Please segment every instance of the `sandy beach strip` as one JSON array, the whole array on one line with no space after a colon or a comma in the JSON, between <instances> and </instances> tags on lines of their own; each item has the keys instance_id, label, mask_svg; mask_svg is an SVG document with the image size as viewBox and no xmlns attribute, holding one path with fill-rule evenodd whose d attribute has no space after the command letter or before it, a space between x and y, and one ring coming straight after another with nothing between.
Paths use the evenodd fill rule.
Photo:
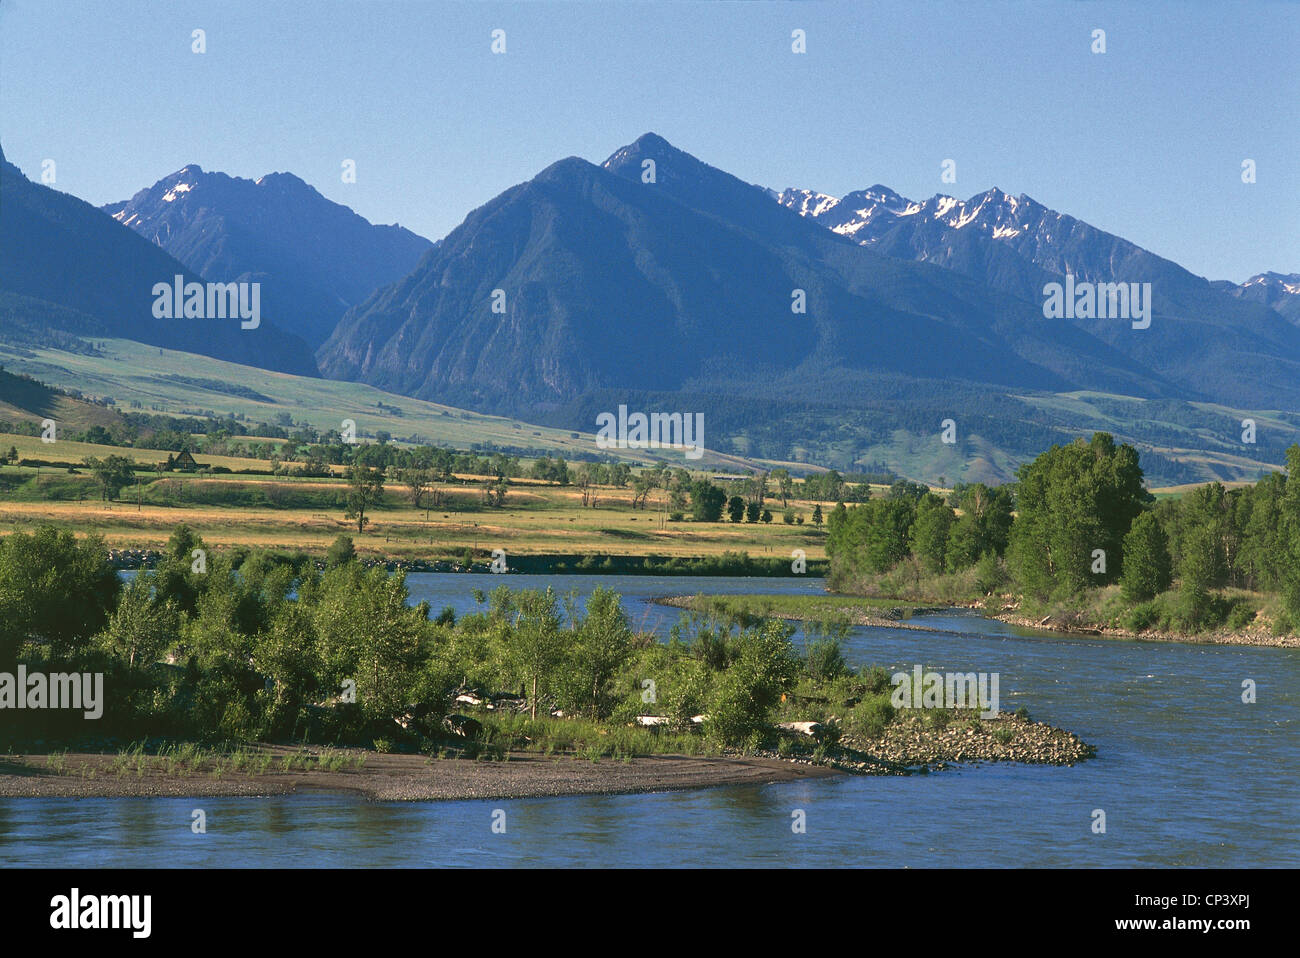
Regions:
<instances>
[{"instance_id":1,"label":"sandy beach strip","mask_svg":"<svg viewBox=\"0 0 1300 958\"><path fill-rule=\"evenodd\" d=\"M49 766L45 755L11 755L0 757L0 797L183 797L284 795L308 790L329 790L377 801L412 801L500 799L577 795L642 793L732 785L755 785L825 778L844 774L832 768L765 757L660 755L621 760L511 753L508 760L433 759L421 754L390 754L348 749L344 754L365 756L363 765L336 770L317 769L285 771L275 766L262 773L222 771L219 777L204 769L173 775L151 766L142 772L114 770L115 755L70 752L62 756L57 770ZM299 748L265 746L276 757L301 754Z\"/></svg>"}]
</instances>

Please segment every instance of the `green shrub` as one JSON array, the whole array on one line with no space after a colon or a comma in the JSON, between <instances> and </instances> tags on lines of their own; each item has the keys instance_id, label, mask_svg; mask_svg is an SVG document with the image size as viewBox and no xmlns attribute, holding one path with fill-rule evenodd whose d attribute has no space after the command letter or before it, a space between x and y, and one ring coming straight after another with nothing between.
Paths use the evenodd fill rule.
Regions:
<instances>
[{"instance_id":1,"label":"green shrub","mask_svg":"<svg viewBox=\"0 0 1300 958\"><path fill-rule=\"evenodd\" d=\"M1236 632L1242 631L1252 624L1256 614L1254 606L1245 598L1238 600L1234 603L1228 616L1226 624L1229 629Z\"/></svg>"},{"instance_id":2,"label":"green shrub","mask_svg":"<svg viewBox=\"0 0 1300 958\"><path fill-rule=\"evenodd\" d=\"M1131 631L1140 632L1152 628L1158 618L1158 611L1155 603L1149 601L1133 606L1123 617L1124 627Z\"/></svg>"},{"instance_id":3,"label":"green shrub","mask_svg":"<svg viewBox=\"0 0 1300 958\"><path fill-rule=\"evenodd\" d=\"M813 641L808 647L806 661L806 671L813 680L819 682L833 680L846 672L846 667L841 651L840 642L834 638Z\"/></svg>"},{"instance_id":4,"label":"green shrub","mask_svg":"<svg viewBox=\"0 0 1300 958\"><path fill-rule=\"evenodd\" d=\"M797 663L793 656L789 640L793 630L786 622L770 621L754 630L740 633L735 640L738 656L720 677L710 711L709 732L724 744L734 745L751 740L762 732L783 691L793 680L797 672Z\"/></svg>"},{"instance_id":5,"label":"green shrub","mask_svg":"<svg viewBox=\"0 0 1300 958\"><path fill-rule=\"evenodd\" d=\"M888 695L876 695L862 701L855 706L849 717L850 728L856 734L869 739L875 739L883 735L886 727L895 718L895 710Z\"/></svg>"},{"instance_id":6,"label":"green shrub","mask_svg":"<svg viewBox=\"0 0 1300 958\"><path fill-rule=\"evenodd\" d=\"M940 708L941 709L927 709L923 710L923 720L927 727L937 730L943 730L947 728L952 721L953 715L949 710Z\"/></svg>"},{"instance_id":7,"label":"green shrub","mask_svg":"<svg viewBox=\"0 0 1300 958\"><path fill-rule=\"evenodd\" d=\"M1002 561L992 553L985 553L975 564L974 568L975 576L975 588L982 595L987 595L995 592L1007 582L1007 576Z\"/></svg>"},{"instance_id":8,"label":"green shrub","mask_svg":"<svg viewBox=\"0 0 1300 958\"><path fill-rule=\"evenodd\" d=\"M873 666L859 674L859 678L865 685L868 692L872 695L877 695L891 691L892 685L889 674L882 666Z\"/></svg>"}]
</instances>

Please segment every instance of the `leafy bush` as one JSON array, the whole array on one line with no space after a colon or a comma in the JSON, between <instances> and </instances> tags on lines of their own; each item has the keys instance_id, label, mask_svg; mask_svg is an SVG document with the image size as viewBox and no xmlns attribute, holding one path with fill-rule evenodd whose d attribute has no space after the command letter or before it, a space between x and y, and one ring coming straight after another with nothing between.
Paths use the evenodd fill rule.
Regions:
<instances>
[{"instance_id":1,"label":"leafy bush","mask_svg":"<svg viewBox=\"0 0 1300 958\"><path fill-rule=\"evenodd\" d=\"M798 668L789 639L793 630L787 623L771 621L754 630L740 633L735 641L739 654L720 677L709 713L708 729L713 736L726 744L738 745L762 735L771 712L778 702L782 692L793 680Z\"/></svg>"},{"instance_id":2,"label":"leafy bush","mask_svg":"<svg viewBox=\"0 0 1300 958\"><path fill-rule=\"evenodd\" d=\"M857 704L849 716L849 725L852 732L868 739L875 739L883 735L886 727L895 718L895 710L888 695L875 695Z\"/></svg>"},{"instance_id":3,"label":"leafy bush","mask_svg":"<svg viewBox=\"0 0 1300 958\"><path fill-rule=\"evenodd\" d=\"M1156 603L1148 601L1134 606L1125 614L1123 621L1125 628L1135 632L1140 632L1152 628L1158 619L1159 614Z\"/></svg>"},{"instance_id":4,"label":"leafy bush","mask_svg":"<svg viewBox=\"0 0 1300 958\"><path fill-rule=\"evenodd\" d=\"M1235 601L1228 616L1226 624L1228 629L1237 632L1244 630L1254 622L1256 614L1253 604L1245 598Z\"/></svg>"},{"instance_id":5,"label":"leafy bush","mask_svg":"<svg viewBox=\"0 0 1300 958\"><path fill-rule=\"evenodd\" d=\"M844 674L846 670L846 665L842 656L839 639L831 638L813 641L808 647L805 667L809 676L818 682L832 680Z\"/></svg>"}]
</instances>

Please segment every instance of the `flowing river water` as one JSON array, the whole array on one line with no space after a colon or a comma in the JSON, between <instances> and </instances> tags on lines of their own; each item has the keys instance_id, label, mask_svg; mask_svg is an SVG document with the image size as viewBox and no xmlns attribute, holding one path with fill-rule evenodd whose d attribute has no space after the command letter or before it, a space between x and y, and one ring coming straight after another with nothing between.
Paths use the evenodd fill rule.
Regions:
<instances>
[{"instance_id":1,"label":"flowing river water","mask_svg":"<svg viewBox=\"0 0 1300 958\"><path fill-rule=\"evenodd\" d=\"M373 803L325 792L261 798L152 799L0 799L0 865L149 867L616 866L1126 867L1131 866L1267 867L1300 865L1300 650L1130 641L1034 632L960 611L910 619L942 631L855 627L843 650L849 663L909 671L916 663L938 671L999 673L1002 710L1027 705L1033 718L1070 730L1098 748L1098 757L1070 768L990 764L903 777L839 777L817 781L632 795L422 803ZM410 574L411 600L473 611L472 588L552 586L585 594L600 583L618 590L635 625L666 634L682 613L647 601L654 596L690 593L821 593L823 580L625 576L519 576ZM200 801L207 814L207 835L190 833L190 812ZM1242 682L1256 682L1257 703L1242 703ZM506 811L506 833L491 830L493 810ZM1093 833L1094 811L1105 812L1106 833ZM804 812L806 832L791 830L795 810Z\"/></svg>"}]
</instances>

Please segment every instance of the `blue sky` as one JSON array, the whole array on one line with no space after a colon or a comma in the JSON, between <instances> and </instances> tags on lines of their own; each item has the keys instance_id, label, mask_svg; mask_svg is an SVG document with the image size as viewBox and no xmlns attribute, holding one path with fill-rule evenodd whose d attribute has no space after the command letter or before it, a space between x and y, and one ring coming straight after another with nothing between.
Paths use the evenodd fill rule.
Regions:
<instances>
[{"instance_id":1,"label":"blue sky","mask_svg":"<svg viewBox=\"0 0 1300 958\"><path fill-rule=\"evenodd\" d=\"M740 178L777 189L798 185L838 195L880 182L918 200L942 191L964 198L996 185L1124 236L1205 276L1241 281L1260 270L1300 271L1300 8L1297 4L725 2L330 2L112 3L0 0L0 140L8 158L34 177L47 157L57 161L57 187L96 204L122 199L188 163L247 177L288 170L375 222L397 222L436 240L494 195L569 154L598 162L648 129ZM493 28L506 30L506 55L489 52ZM791 53L791 30L806 30L808 53ZM1240 182L1244 158L1257 161L1258 183ZM940 182L941 162L956 160L957 184ZM357 161L357 183L340 182L345 157ZM1107 52L1091 53L1091 30L1105 29ZM190 52L194 28L206 30L207 53Z\"/></svg>"}]
</instances>

